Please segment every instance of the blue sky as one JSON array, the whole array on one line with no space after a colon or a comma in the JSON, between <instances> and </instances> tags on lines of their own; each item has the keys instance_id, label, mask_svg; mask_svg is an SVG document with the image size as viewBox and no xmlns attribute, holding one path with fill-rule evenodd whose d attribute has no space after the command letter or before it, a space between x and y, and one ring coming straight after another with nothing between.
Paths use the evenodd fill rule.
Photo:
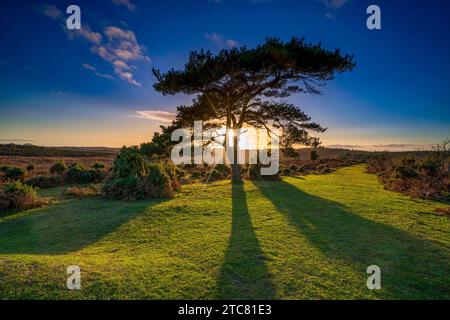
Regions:
<instances>
[{"instance_id":1,"label":"blue sky","mask_svg":"<svg viewBox=\"0 0 450 320\"><path fill-rule=\"evenodd\" d=\"M154 77L151 73L152 66L163 70L182 67L190 50L203 48L215 51L235 45L256 46L269 36L276 36L286 40L293 36L305 36L308 41L321 42L327 49L341 48L344 52L354 54L357 66L353 72L339 75L324 88L321 96L298 95L290 99L329 130L321 135L324 145L341 145L373 149L415 149L450 138L450 55L450 2L443 0L426 1L338 0L193 0L177 1L173 0L25 1L2 0L0 4L0 142L32 143L40 145L117 146L135 144L149 140L160 124L165 124L177 105L190 103L191 97L185 96L165 97L153 90ZM78 4L82 14L82 31L65 30L66 9L69 4ZM382 14L382 30L366 29L366 8L371 4L379 4Z\"/></svg>"}]
</instances>

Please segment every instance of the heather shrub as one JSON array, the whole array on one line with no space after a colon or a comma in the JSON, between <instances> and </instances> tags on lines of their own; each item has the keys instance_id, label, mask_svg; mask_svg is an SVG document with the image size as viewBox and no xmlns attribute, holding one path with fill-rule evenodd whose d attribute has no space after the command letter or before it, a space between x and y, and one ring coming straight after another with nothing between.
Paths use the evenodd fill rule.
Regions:
<instances>
[{"instance_id":1,"label":"heather shrub","mask_svg":"<svg viewBox=\"0 0 450 320\"><path fill-rule=\"evenodd\" d=\"M450 201L450 175L447 169L450 160L448 157L444 157L442 153L434 152L436 153L422 155L420 153L413 156L399 158L394 156L388 157L379 157L369 160L367 172L377 174L379 180L384 184L387 189L397 191L408 195L415 198L432 199L444 201Z\"/></svg>"},{"instance_id":2,"label":"heather shrub","mask_svg":"<svg viewBox=\"0 0 450 320\"><path fill-rule=\"evenodd\" d=\"M15 210L24 210L33 208L41 206L48 203L49 201L45 199L40 199L35 188L27 185L22 184L20 181L16 181L7 184L3 186L0 192L0 210L12 209Z\"/></svg>"},{"instance_id":3,"label":"heather shrub","mask_svg":"<svg viewBox=\"0 0 450 320\"><path fill-rule=\"evenodd\" d=\"M99 185L91 184L90 186L86 187L71 187L67 189L64 193L65 196L71 198L76 198L93 197L101 195L101 188Z\"/></svg>"}]
</instances>

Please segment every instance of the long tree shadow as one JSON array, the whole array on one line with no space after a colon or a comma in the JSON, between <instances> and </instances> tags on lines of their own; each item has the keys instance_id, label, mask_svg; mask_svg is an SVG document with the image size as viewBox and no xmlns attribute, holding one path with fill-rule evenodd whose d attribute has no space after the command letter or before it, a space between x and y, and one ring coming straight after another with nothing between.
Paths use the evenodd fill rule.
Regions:
<instances>
[{"instance_id":1,"label":"long tree shadow","mask_svg":"<svg viewBox=\"0 0 450 320\"><path fill-rule=\"evenodd\" d=\"M221 299L273 299L275 296L275 292L269 272L265 262L266 259L260 246L250 219L245 191L242 183L234 183L232 186L232 226L227 251L224 262L221 268L218 281L218 294L216 298Z\"/></svg>"},{"instance_id":2,"label":"long tree shadow","mask_svg":"<svg viewBox=\"0 0 450 320\"><path fill-rule=\"evenodd\" d=\"M446 246L432 241L421 239L414 235L388 225L369 220L352 212L339 203L311 195L284 181L268 184L261 182L253 182L256 187L262 192L298 231L302 235L313 245L332 260L337 259L349 264L356 270L364 274L368 265L377 265L381 268L382 278L383 295L392 298L450 298L449 284L450 274L449 264L450 260L449 250ZM363 289L366 283L361 283Z\"/></svg>"},{"instance_id":3,"label":"long tree shadow","mask_svg":"<svg viewBox=\"0 0 450 320\"><path fill-rule=\"evenodd\" d=\"M79 250L101 239L129 220L135 217L150 207L162 201L146 201L126 202L98 199L85 199L83 200L72 200L38 209L24 216L12 217L0 223L0 254L9 254L13 253L24 254L63 254Z\"/></svg>"}]
</instances>

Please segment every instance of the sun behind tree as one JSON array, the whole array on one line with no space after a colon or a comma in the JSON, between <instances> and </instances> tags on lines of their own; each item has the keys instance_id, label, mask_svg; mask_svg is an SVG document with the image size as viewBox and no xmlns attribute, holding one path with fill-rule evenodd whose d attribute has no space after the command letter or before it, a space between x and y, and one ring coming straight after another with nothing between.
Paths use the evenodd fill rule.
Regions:
<instances>
[{"instance_id":1,"label":"sun behind tree","mask_svg":"<svg viewBox=\"0 0 450 320\"><path fill-rule=\"evenodd\" d=\"M215 55L209 51L192 51L183 70L177 71L173 69L165 73L152 69L157 81L153 87L164 95L187 94L197 94L191 106L178 106L176 119L171 126L175 127L192 126L195 120L214 121L214 126L225 126L227 130L235 132L245 125L266 129L270 135L271 128L281 129L283 134L280 142L283 149L291 148L294 143L309 145L318 143L318 139L310 136L310 132L324 132L327 128L322 128L318 123L311 122L311 118L294 105L282 100L295 93L303 93L320 94L320 89L327 81L332 80L337 72L351 71L355 66L353 56L341 54L340 50L328 51L319 44L308 43L303 39L293 37L290 41L284 42L276 38L269 38L262 44L253 49L243 47L224 50ZM237 152L238 136L234 133L233 142L235 155L232 167L232 181L241 180L240 168L237 162Z\"/></svg>"}]
</instances>

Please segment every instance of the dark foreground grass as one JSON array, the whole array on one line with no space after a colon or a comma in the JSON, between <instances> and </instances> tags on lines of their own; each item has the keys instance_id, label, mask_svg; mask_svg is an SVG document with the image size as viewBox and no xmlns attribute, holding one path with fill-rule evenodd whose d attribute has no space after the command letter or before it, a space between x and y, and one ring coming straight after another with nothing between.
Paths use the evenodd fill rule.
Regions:
<instances>
[{"instance_id":1,"label":"dark foreground grass","mask_svg":"<svg viewBox=\"0 0 450 320\"><path fill-rule=\"evenodd\" d=\"M213 183L200 194L200 186L188 187L174 199L165 201L122 202L98 199L68 200L60 198L51 206L0 217L0 298L55 299L135 298L164 299L178 298L321 299L348 299L383 298L387 299L450 298L450 219L432 214L434 209L444 205L435 202L411 200L403 195L384 190L373 175L365 174L363 166L355 166L327 175L287 178L280 182L249 182L232 185L228 182ZM82 289L77 291L66 290L66 268L70 265L80 265L82 274ZM378 265L382 272L382 290L371 291L366 288L366 267L373 264ZM57 195L60 190L46 191L47 196Z\"/></svg>"}]
</instances>

